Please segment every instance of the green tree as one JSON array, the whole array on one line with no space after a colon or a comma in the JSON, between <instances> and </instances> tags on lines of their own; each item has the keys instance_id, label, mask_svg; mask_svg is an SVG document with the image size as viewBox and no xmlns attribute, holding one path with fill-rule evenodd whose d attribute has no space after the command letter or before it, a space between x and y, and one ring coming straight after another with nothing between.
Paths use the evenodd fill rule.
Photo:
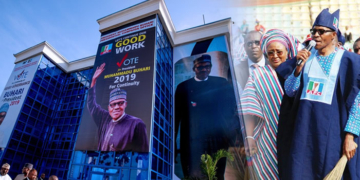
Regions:
<instances>
[{"instance_id":1,"label":"green tree","mask_svg":"<svg viewBox=\"0 0 360 180\"><path fill-rule=\"evenodd\" d=\"M215 180L217 179L216 174L217 167L216 166L218 161L222 158L227 158L231 161L234 161L234 159L233 155L229 152L223 149L221 149L211 156L208 154L206 154L206 153L201 156L201 167L206 176L207 176L208 180Z\"/></svg>"}]
</instances>

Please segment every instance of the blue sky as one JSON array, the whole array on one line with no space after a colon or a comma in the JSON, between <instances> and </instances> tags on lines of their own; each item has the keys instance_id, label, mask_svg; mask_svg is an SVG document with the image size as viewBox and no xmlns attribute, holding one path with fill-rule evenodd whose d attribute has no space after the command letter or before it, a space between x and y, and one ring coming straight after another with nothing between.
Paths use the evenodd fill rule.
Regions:
<instances>
[{"instance_id":1,"label":"blue sky","mask_svg":"<svg viewBox=\"0 0 360 180\"><path fill-rule=\"evenodd\" d=\"M61 54L69 61L71 61L90 56L95 55L100 37L99 26L96 20L110 14L141 2L142 0L121 1L109 0L100 2L92 0L72 1L43 1L0 0L0 59L1 63L0 76L0 95L3 90L14 67L15 57L12 55L44 41L48 42ZM183 0L179 1L171 0L165 0L165 1L174 24L177 31L203 24L203 13L207 23L226 18L231 16L228 12L224 11L224 7L229 5L226 1L210 0Z\"/></svg>"}]
</instances>

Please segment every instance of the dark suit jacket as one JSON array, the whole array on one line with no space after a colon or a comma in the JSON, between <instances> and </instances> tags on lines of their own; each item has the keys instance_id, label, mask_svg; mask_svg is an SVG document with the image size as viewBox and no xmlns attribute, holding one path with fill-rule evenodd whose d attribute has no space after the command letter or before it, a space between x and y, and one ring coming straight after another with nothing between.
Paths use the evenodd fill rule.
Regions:
<instances>
[{"instance_id":1,"label":"dark suit jacket","mask_svg":"<svg viewBox=\"0 0 360 180\"><path fill-rule=\"evenodd\" d=\"M238 69L235 72L237 82L239 83L242 89L244 89L248 79L249 75L250 75L248 67L248 60L247 58L244 60L234 68ZM268 65L269 63L267 59L265 57L265 65Z\"/></svg>"}]
</instances>

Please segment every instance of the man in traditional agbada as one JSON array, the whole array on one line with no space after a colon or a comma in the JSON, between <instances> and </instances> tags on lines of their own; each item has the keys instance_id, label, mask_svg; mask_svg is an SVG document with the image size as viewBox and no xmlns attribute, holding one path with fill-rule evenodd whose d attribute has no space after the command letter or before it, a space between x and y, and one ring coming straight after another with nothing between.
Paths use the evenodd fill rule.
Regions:
<instances>
[{"instance_id":1,"label":"man in traditional agbada","mask_svg":"<svg viewBox=\"0 0 360 180\"><path fill-rule=\"evenodd\" d=\"M295 69L293 74L285 81L285 92L291 97L295 97L294 105L292 113L293 117L286 117L290 120L296 118L292 143L290 149L290 154L288 164L289 169L281 175L280 179L285 179L300 180L323 179L335 166L342 155L345 154L350 161L348 162L342 179L360 179L360 157L356 150L355 142L359 145L360 121L360 96L359 92L360 86L360 56L338 48L333 44L339 25L339 9L332 14L325 8L317 17L311 29L312 38L316 43L315 48L310 52L306 50L301 50L296 57L304 61Z\"/></svg>"}]
</instances>

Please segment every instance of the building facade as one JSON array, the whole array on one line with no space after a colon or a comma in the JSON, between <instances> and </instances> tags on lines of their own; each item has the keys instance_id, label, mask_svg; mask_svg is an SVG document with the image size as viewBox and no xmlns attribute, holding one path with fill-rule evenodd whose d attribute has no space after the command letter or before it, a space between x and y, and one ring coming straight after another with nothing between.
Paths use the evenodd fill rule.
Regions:
<instances>
[{"instance_id":1,"label":"building facade","mask_svg":"<svg viewBox=\"0 0 360 180\"><path fill-rule=\"evenodd\" d=\"M179 54L181 48L211 41L207 50L190 54L197 57L202 53L220 51L215 56L227 59L227 64L221 66L227 68L225 73L221 72L231 83L232 65L229 61L230 57L229 44L231 25L230 19L226 19L181 31L176 31L170 17L169 13L163 0L153 0L144 2L97 20L99 24L102 35L108 34L120 29L149 20L153 21L154 34L153 46L153 57L148 57L148 61L153 62L153 72L151 93L152 105L148 108L151 112L151 120L148 125L149 143L149 152L121 151L100 151L95 149L81 150L76 149L77 142L81 124L84 120L84 113L93 75L96 69L94 65L98 60L100 53L93 56L69 62L48 43L43 42L14 55L16 57L14 73L28 72L29 81L25 84L18 85L19 81L13 81L10 76L9 82L15 84L4 90L6 94L21 85L28 87L21 91L21 99L15 102L10 99L2 99L17 104L18 113L4 120L13 123L6 126L9 130L6 144L1 147L0 163L9 163L11 167L9 175L14 178L20 171L25 163L33 163L39 174L56 175L61 179L118 179L175 179L175 158L176 140L174 120L175 62L183 57L177 55L175 60L174 54ZM33 71L27 70L26 63L32 63ZM217 47L216 42L221 42L221 48ZM98 134L92 131L87 133Z\"/></svg>"}]
</instances>

